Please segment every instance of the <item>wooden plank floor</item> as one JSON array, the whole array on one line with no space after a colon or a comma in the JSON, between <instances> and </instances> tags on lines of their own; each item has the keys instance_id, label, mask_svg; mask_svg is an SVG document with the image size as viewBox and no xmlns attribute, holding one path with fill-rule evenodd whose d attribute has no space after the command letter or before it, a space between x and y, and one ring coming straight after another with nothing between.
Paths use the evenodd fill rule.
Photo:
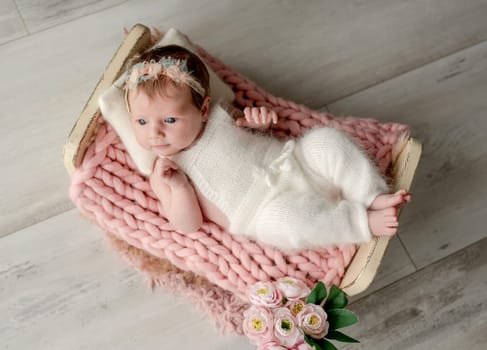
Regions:
<instances>
[{"instance_id":1,"label":"wooden plank floor","mask_svg":"<svg viewBox=\"0 0 487 350\"><path fill-rule=\"evenodd\" d=\"M138 22L162 28L177 27L220 59L276 95L338 114L353 115L411 124L413 135L424 143L424 153L413 187L414 201L402 212L400 233L392 240L377 278L367 292L355 297L351 307L359 314L362 322L349 332L363 341L346 349L485 349L487 325L486 294L487 276L485 254L487 233L483 225L487 212L487 145L483 138L487 131L487 0L371 0L249 1L227 0L169 0L157 2L148 0L58 1L3 0L0 4L0 102L0 160L3 180L0 189L0 345L0 349L133 349L144 348L253 349L243 338L221 336L211 323L184 301L160 289L150 294L141 278L104 246L99 229L82 220L68 198L69 177L63 168L61 153L64 140L111 56L123 38L122 29Z\"/></svg>"},{"instance_id":2,"label":"wooden plank floor","mask_svg":"<svg viewBox=\"0 0 487 350\"><path fill-rule=\"evenodd\" d=\"M429 266L353 304L350 308L362 317L356 326L351 327L349 333L362 341L364 349L454 349L482 350L486 348L487 340L487 292L486 294L487 258L485 251L487 247L487 238ZM342 349L356 349L356 345L349 345Z\"/></svg>"}]
</instances>

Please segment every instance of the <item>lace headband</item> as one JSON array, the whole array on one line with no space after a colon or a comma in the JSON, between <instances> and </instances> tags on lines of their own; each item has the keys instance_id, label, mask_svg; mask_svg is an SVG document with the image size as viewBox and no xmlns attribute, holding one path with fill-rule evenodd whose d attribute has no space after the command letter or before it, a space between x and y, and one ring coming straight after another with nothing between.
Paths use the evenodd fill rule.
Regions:
<instances>
[{"instance_id":1,"label":"lace headband","mask_svg":"<svg viewBox=\"0 0 487 350\"><path fill-rule=\"evenodd\" d=\"M131 68L131 72L126 81L125 89L135 89L138 83L157 78L162 75L166 76L176 83L182 83L187 85L196 92L203 97L205 97L205 90L201 85L190 73L187 67L187 61L184 59L176 59L172 57L164 56L159 61L151 60L149 62L145 61L136 64Z\"/></svg>"}]
</instances>

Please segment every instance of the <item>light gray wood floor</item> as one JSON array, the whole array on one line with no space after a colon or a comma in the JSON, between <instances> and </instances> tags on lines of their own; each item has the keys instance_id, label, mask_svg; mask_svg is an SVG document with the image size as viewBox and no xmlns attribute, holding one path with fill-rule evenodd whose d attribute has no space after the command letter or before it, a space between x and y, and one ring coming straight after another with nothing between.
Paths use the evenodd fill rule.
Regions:
<instances>
[{"instance_id":1,"label":"light gray wood floor","mask_svg":"<svg viewBox=\"0 0 487 350\"><path fill-rule=\"evenodd\" d=\"M138 22L164 29L174 26L187 33L197 43L274 94L339 115L352 115L411 124L413 136L424 142L424 152L412 190L415 200L403 211L399 235L393 239L376 280L366 292L354 298L351 308L358 313L362 321L347 332L363 341L345 349L486 349L487 340L487 264L486 260L487 172L487 49L487 0L376 0L244 1L236 0L166 1L0 0L0 121L0 163L2 167L0 202L0 349L134 349L145 348L252 349L245 339L220 335L208 320L181 299L162 290L149 292L142 278L110 251L101 238L100 229L82 220L67 196L69 178L62 165L61 146L107 63L123 38L122 29Z\"/></svg>"}]
</instances>

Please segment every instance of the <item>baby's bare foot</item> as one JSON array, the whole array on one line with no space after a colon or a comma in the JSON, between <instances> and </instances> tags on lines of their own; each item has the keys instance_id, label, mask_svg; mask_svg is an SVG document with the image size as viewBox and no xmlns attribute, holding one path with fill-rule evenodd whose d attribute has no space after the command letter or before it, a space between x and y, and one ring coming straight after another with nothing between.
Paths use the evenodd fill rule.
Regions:
<instances>
[{"instance_id":1,"label":"baby's bare foot","mask_svg":"<svg viewBox=\"0 0 487 350\"><path fill-rule=\"evenodd\" d=\"M406 190L402 189L392 194L386 194L378 195L371 204L369 208L371 210L379 210L391 207L396 207L404 203L411 201L411 194Z\"/></svg>"},{"instance_id":2,"label":"baby's bare foot","mask_svg":"<svg viewBox=\"0 0 487 350\"><path fill-rule=\"evenodd\" d=\"M395 207L384 208L386 209L372 210L368 210L368 218L369 226L371 233L375 236L391 236L396 234L398 225L397 210Z\"/></svg>"}]
</instances>

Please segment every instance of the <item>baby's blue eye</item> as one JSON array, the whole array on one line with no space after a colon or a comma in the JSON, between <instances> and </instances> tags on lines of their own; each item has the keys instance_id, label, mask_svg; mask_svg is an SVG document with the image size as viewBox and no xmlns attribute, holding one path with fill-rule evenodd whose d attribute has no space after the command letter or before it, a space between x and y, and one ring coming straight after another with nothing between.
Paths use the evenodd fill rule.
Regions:
<instances>
[{"instance_id":1,"label":"baby's blue eye","mask_svg":"<svg viewBox=\"0 0 487 350\"><path fill-rule=\"evenodd\" d=\"M147 121L143 119L138 119L137 121L139 125L146 125L147 123Z\"/></svg>"},{"instance_id":2,"label":"baby's blue eye","mask_svg":"<svg viewBox=\"0 0 487 350\"><path fill-rule=\"evenodd\" d=\"M164 121L166 123L171 124L176 122L176 118L172 117L167 117L169 118L165 118Z\"/></svg>"}]
</instances>

